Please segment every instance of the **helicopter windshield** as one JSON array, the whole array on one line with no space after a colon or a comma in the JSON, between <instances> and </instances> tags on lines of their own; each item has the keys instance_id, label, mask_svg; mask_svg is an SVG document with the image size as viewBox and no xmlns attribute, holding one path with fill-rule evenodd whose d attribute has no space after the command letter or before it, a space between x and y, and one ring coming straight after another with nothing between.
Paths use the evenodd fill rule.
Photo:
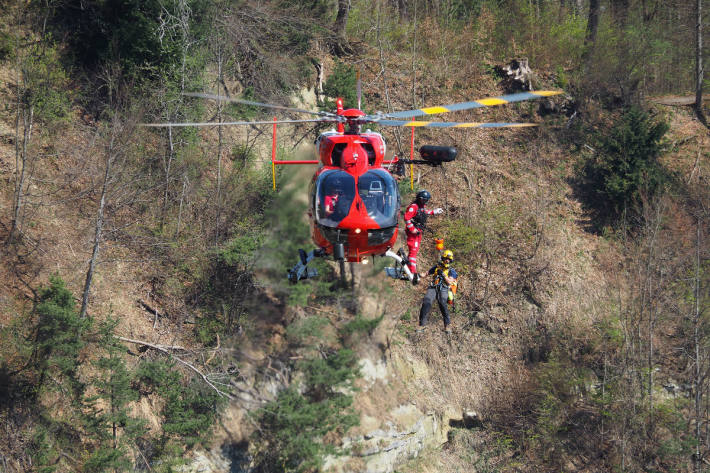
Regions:
<instances>
[{"instance_id":1,"label":"helicopter windshield","mask_svg":"<svg viewBox=\"0 0 710 473\"><path fill-rule=\"evenodd\" d=\"M366 207L369 216L382 228L392 227L397 225L398 210L400 205L400 199L397 185L393 177L388 173L382 170L370 170L358 178L358 192Z\"/></svg>"},{"instance_id":2,"label":"helicopter windshield","mask_svg":"<svg viewBox=\"0 0 710 473\"><path fill-rule=\"evenodd\" d=\"M324 171L318 178L316 184L316 218L317 222L325 226L332 227L336 227L348 214L353 201L355 197L355 181L353 177L344 171L338 170Z\"/></svg>"}]
</instances>

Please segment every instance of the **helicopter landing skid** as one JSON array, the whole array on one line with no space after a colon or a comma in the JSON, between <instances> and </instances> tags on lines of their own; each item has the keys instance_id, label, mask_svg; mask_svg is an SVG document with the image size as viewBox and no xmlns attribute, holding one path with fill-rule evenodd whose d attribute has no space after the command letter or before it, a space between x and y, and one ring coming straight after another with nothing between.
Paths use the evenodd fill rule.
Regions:
<instances>
[{"instance_id":1,"label":"helicopter landing skid","mask_svg":"<svg viewBox=\"0 0 710 473\"><path fill-rule=\"evenodd\" d=\"M419 281L412 273L408 267L406 258L400 251L396 253L388 249L384 256L392 257L395 261L395 267L386 267L384 268L386 275L395 279L399 279L411 281L415 284Z\"/></svg>"},{"instance_id":2,"label":"helicopter landing skid","mask_svg":"<svg viewBox=\"0 0 710 473\"><path fill-rule=\"evenodd\" d=\"M305 279L309 279L317 276L318 274L317 269L308 269L307 264L315 258L326 256L326 252L322 248L318 248L306 253L303 249L299 249L299 261L292 269L288 270L288 279L291 284L295 284L299 281Z\"/></svg>"}]
</instances>

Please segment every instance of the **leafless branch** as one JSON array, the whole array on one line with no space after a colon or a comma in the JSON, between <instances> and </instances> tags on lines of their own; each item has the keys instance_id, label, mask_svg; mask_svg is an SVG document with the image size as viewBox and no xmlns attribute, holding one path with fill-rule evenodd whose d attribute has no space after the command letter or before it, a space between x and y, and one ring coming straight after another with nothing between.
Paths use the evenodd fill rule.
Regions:
<instances>
[{"instance_id":1,"label":"leafless branch","mask_svg":"<svg viewBox=\"0 0 710 473\"><path fill-rule=\"evenodd\" d=\"M170 351L181 350L186 350L185 348L177 346L168 346L155 344L144 341L131 339L119 336L118 339L130 343L142 345L154 349L163 353L187 367L195 373L211 388L221 397L225 397L231 400L234 400L234 396L227 392L223 391L213 384L205 374L192 364L176 356Z\"/></svg>"}]
</instances>

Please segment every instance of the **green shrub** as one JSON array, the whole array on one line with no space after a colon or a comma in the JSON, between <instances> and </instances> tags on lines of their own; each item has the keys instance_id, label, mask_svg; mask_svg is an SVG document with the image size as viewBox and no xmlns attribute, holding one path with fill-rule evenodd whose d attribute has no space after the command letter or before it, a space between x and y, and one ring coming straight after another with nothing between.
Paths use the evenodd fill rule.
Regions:
<instances>
[{"instance_id":1,"label":"green shrub","mask_svg":"<svg viewBox=\"0 0 710 473\"><path fill-rule=\"evenodd\" d=\"M79 0L67 0L52 6L48 23L58 34L68 39L71 53L79 66L93 70L106 63L118 63L125 75L139 80L148 77L156 77L162 72L179 68L182 60L181 28L176 24L169 23L180 17L177 0L102 0L91 2ZM190 30L198 31L207 11L207 2L200 0L188 0L187 5L191 13L188 21Z\"/></svg>"},{"instance_id":2,"label":"green shrub","mask_svg":"<svg viewBox=\"0 0 710 473\"><path fill-rule=\"evenodd\" d=\"M263 109L257 106L237 103L229 103L227 106L227 113L236 119L245 121L254 120L261 114L263 113ZM251 101L258 101L255 95L253 87L246 87L244 90L240 99Z\"/></svg>"},{"instance_id":3,"label":"green shrub","mask_svg":"<svg viewBox=\"0 0 710 473\"><path fill-rule=\"evenodd\" d=\"M311 316L288 325L286 332L288 338L299 344L304 344L313 339L322 339L324 334L322 329L330 323L327 318L319 316Z\"/></svg>"},{"instance_id":4,"label":"green shrub","mask_svg":"<svg viewBox=\"0 0 710 473\"><path fill-rule=\"evenodd\" d=\"M341 349L325 358L319 358L305 361L299 364L299 368L304 373L309 395L315 399L320 400L335 394L334 389L345 386L349 386L355 378L359 375L359 371L356 354L352 350L346 349Z\"/></svg>"},{"instance_id":5,"label":"green shrub","mask_svg":"<svg viewBox=\"0 0 710 473\"><path fill-rule=\"evenodd\" d=\"M455 253L457 259L463 256L471 256L482 251L485 239L485 230L477 225L467 225L463 220L455 220L450 223L447 229L446 247L452 249Z\"/></svg>"},{"instance_id":6,"label":"green shrub","mask_svg":"<svg viewBox=\"0 0 710 473\"><path fill-rule=\"evenodd\" d=\"M320 470L325 455L338 453L334 445L323 442L323 437L330 432L342 432L357 424L357 416L351 411L352 397L340 395L316 403L300 393L294 388L289 387L281 392L276 400L269 403L259 410L256 415L260 428L256 433L253 444L257 446L255 454L256 471L271 472L303 472Z\"/></svg>"},{"instance_id":7,"label":"green shrub","mask_svg":"<svg viewBox=\"0 0 710 473\"><path fill-rule=\"evenodd\" d=\"M200 285L195 289L194 298L205 309L202 315L196 319L195 333L202 344L210 344L216 341L217 334L234 330L240 315L255 290L254 267L259 259L261 247L265 237L261 226L247 218L234 224L232 237L212 253L210 264Z\"/></svg>"},{"instance_id":8,"label":"green shrub","mask_svg":"<svg viewBox=\"0 0 710 473\"><path fill-rule=\"evenodd\" d=\"M558 88L563 89L567 86L569 81L566 73L561 65L557 65L555 72L555 86Z\"/></svg>"},{"instance_id":9,"label":"green shrub","mask_svg":"<svg viewBox=\"0 0 710 473\"><path fill-rule=\"evenodd\" d=\"M41 473L51 473L57 470L56 460L59 455L57 448L56 442L53 442L46 428L40 425L36 428L34 433L28 443L28 450L38 472Z\"/></svg>"},{"instance_id":10,"label":"green shrub","mask_svg":"<svg viewBox=\"0 0 710 473\"><path fill-rule=\"evenodd\" d=\"M12 60L15 56L15 50L13 44L14 40L12 36L8 33L0 30L0 61Z\"/></svg>"},{"instance_id":11,"label":"green shrub","mask_svg":"<svg viewBox=\"0 0 710 473\"><path fill-rule=\"evenodd\" d=\"M38 318L36 326L36 334L33 357L36 363L36 368L40 375L40 387L45 381L56 380L69 387L77 394L83 388L77 374L80 352L85 345L83 334L90 325L90 321L79 317L73 295L66 287L64 282L58 275L50 277L50 286L39 290L39 302L34 311ZM55 388L60 387L51 382L50 386Z\"/></svg>"},{"instance_id":12,"label":"green shrub","mask_svg":"<svg viewBox=\"0 0 710 473\"><path fill-rule=\"evenodd\" d=\"M139 367L136 374L136 379L143 385L143 389L147 389L157 393L165 401L160 413L163 421L163 429L162 448L167 450L171 439L186 444L191 447L207 438L216 417L218 407L221 405L222 399L216 392L208 388L200 381L195 380L186 384L180 372L173 369L173 365L164 361L145 361Z\"/></svg>"},{"instance_id":13,"label":"green shrub","mask_svg":"<svg viewBox=\"0 0 710 473\"><path fill-rule=\"evenodd\" d=\"M254 415L259 424L252 440L255 446L254 459L257 471L280 472L296 472L315 471L320 469L325 455L342 453L333 444L324 440L327 434L343 434L351 427L358 424L358 417L352 408L352 396L344 394L341 391L352 387L352 382L357 375L357 359L352 351L343 349L336 352L324 359L309 360L299 364L305 374L304 381L305 386L303 394L292 386L281 391L276 399L257 411Z\"/></svg>"},{"instance_id":14,"label":"green shrub","mask_svg":"<svg viewBox=\"0 0 710 473\"><path fill-rule=\"evenodd\" d=\"M138 400L140 396L133 384L134 373L126 365L122 357L125 347L113 334L117 321L110 319L99 328L98 348L105 353L93 363L95 371L90 380L93 394L83 400L84 427L94 447L84 465L84 471L90 472L121 471L127 469L132 465L128 453L135 443L136 439L146 432L143 420L132 416L130 404Z\"/></svg>"},{"instance_id":15,"label":"green shrub","mask_svg":"<svg viewBox=\"0 0 710 473\"><path fill-rule=\"evenodd\" d=\"M67 73L61 64L58 51L48 38L41 43L34 44L30 47L27 54L23 59L21 64L23 88L23 105L28 108L32 108L37 119L46 123L60 122L67 119L70 111L70 95L67 90L69 78Z\"/></svg>"},{"instance_id":16,"label":"green shrub","mask_svg":"<svg viewBox=\"0 0 710 473\"><path fill-rule=\"evenodd\" d=\"M355 68L346 63L338 62L333 71L326 80L323 87L323 91L325 95L333 99L339 97L343 98L345 108L353 108L357 107L357 80ZM325 107L330 110L334 108L334 101L326 100Z\"/></svg>"},{"instance_id":17,"label":"green shrub","mask_svg":"<svg viewBox=\"0 0 710 473\"><path fill-rule=\"evenodd\" d=\"M669 127L666 122L656 119L640 108L633 107L623 114L608 132L600 134L597 139L598 152L581 163L577 170L582 196L586 203L596 214L601 225L616 224L621 218L637 216L643 197L651 197L662 189L668 178L666 173L658 159L664 149L663 138Z\"/></svg>"},{"instance_id":18,"label":"green shrub","mask_svg":"<svg viewBox=\"0 0 710 473\"><path fill-rule=\"evenodd\" d=\"M342 332L345 334L364 333L371 334L374 330L384 318L384 314L379 317L372 319L366 319L358 314L354 319L350 321L342 328Z\"/></svg>"}]
</instances>

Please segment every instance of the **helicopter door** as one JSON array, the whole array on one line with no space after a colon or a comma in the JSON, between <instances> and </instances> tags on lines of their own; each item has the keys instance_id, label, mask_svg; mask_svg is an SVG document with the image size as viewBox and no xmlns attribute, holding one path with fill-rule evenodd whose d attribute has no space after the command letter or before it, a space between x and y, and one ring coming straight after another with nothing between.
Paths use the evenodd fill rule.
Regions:
<instances>
[{"instance_id":1,"label":"helicopter door","mask_svg":"<svg viewBox=\"0 0 710 473\"><path fill-rule=\"evenodd\" d=\"M370 170L358 178L358 192L366 207L369 216L382 228L393 227L397 225L398 211L400 204L400 198L398 188L395 180L389 173L383 170Z\"/></svg>"},{"instance_id":2,"label":"helicopter door","mask_svg":"<svg viewBox=\"0 0 710 473\"><path fill-rule=\"evenodd\" d=\"M316 181L315 210L316 222L323 226L335 228L349 213L350 208L355 197L355 181L353 177L344 171L338 170L328 170L319 175Z\"/></svg>"}]
</instances>

